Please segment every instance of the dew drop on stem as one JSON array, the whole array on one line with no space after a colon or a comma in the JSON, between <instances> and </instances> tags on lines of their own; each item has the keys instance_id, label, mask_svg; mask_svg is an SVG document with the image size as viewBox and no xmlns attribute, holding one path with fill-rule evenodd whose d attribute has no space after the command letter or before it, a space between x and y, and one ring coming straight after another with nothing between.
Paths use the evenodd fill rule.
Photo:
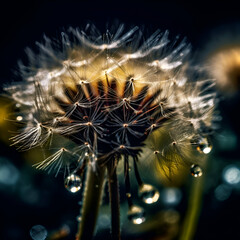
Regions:
<instances>
[{"instance_id":1,"label":"dew drop on stem","mask_svg":"<svg viewBox=\"0 0 240 240\"><path fill-rule=\"evenodd\" d=\"M198 177L202 176L203 171L202 170L200 166L195 164L194 163L191 167L190 172L193 177Z\"/></svg>"},{"instance_id":2,"label":"dew drop on stem","mask_svg":"<svg viewBox=\"0 0 240 240\"><path fill-rule=\"evenodd\" d=\"M71 174L65 178L64 184L66 189L72 193L75 193L79 191L82 187L82 181L80 177L78 175L74 174Z\"/></svg>"}]
</instances>

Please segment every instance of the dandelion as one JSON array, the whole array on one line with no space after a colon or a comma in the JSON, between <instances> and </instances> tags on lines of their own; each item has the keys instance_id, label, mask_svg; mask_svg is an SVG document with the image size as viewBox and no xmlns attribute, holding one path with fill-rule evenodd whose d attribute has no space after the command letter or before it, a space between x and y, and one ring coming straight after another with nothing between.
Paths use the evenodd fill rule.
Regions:
<instances>
[{"instance_id":1,"label":"dandelion","mask_svg":"<svg viewBox=\"0 0 240 240\"><path fill-rule=\"evenodd\" d=\"M73 180L77 179L80 184L84 171L88 168L81 219L77 239L91 239L96 221L106 170L108 178L112 216L112 227L111 231L113 239L120 239L119 200L118 181L116 169L120 160L124 162L124 171L126 195L129 207L128 216L133 223L140 224L145 221L144 210L133 203L131 192L129 173L129 163L133 162L135 175L139 186L139 194L145 203L150 204L156 202L159 197L158 191L152 186L142 181L138 168L138 162L145 162L156 161L161 165L165 165L171 174L171 169L179 164L185 164L191 167L193 163L201 165L202 154L199 149L206 153L210 152L208 136L214 128L215 93L211 89L214 83L210 80L193 78L187 74L190 47L185 40L181 40L177 37L174 41L170 42L168 38L168 31L163 32L157 31L145 40L137 27L125 32L123 24L114 31L107 30L103 35L93 26L87 25L85 31L71 28L66 33L62 33L61 41L53 42L44 36L45 44L37 43L40 52L35 56L28 48L29 62L27 67L20 63L20 72L24 81L14 83L5 89L21 107L22 124L21 132L12 137L12 143L22 150L26 150L36 147L41 147L50 153L42 162L35 164L36 168L54 172L56 176L62 169L67 176L65 183L68 190L73 186L74 192L82 188Z\"/></svg>"},{"instance_id":2,"label":"dandelion","mask_svg":"<svg viewBox=\"0 0 240 240\"><path fill-rule=\"evenodd\" d=\"M228 44L231 45L226 47L226 46L216 50L210 57L209 62L209 72L216 80L217 78L217 85L221 91L227 95L232 95L236 94L239 90L240 84L240 47L238 46Z\"/></svg>"}]
</instances>

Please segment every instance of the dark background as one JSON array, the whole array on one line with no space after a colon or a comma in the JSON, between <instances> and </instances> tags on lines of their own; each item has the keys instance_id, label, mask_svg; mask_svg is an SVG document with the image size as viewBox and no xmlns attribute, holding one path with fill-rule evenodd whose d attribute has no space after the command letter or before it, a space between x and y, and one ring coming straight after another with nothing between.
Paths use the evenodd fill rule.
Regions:
<instances>
[{"instance_id":1,"label":"dark background","mask_svg":"<svg viewBox=\"0 0 240 240\"><path fill-rule=\"evenodd\" d=\"M83 26L89 21L95 23L99 29L105 29L106 22L110 23L115 20L132 25L144 26L150 33L159 28L163 30L168 29L173 36L177 35L186 36L189 41L193 46L195 51L200 49L202 50L201 46L208 42L212 31L224 25L238 24L240 19L238 4L233 1L193 1L189 2L181 1L127 1L122 1L32 1L28 2L22 1L8 1L3 4L0 9L1 25L1 44L0 48L1 52L1 78L7 82L11 73L11 69L15 67L16 60L23 57L24 48L28 46L32 47L36 41L41 41L44 32L48 36L57 36L61 30L66 29L70 26L76 27Z\"/></svg>"},{"instance_id":2,"label":"dark background","mask_svg":"<svg viewBox=\"0 0 240 240\"><path fill-rule=\"evenodd\" d=\"M35 41L41 41L44 32L47 36L53 37L58 36L61 31L70 27L84 26L88 21L92 22L100 29L105 29L106 22L118 21L131 25L145 26L146 31L150 33L159 28L163 30L168 29L173 36L180 34L183 38L185 36L192 45L193 51L198 56L206 54L210 47L215 36L220 37L220 30L239 29L240 36L240 21L239 6L232 1L193 1L189 3L181 1L149 1L100 1L96 2L90 1L33 1L29 2L17 1L10 1L1 4L0 17L0 29L1 33L0 42L0 86L11 81L17 61L25 58L24 49L28 46L35 49ZM54 215L57 222L64 222L63 215L77 207L77 197L72 201L72 195L64 192L63 188L52 180L38 173L36 177L32 177L39 184L44 186L44 180L48 182L54 198L45 204L44 200L49 198L43 189L38 192L41 202L37 208L33 205L22 202L6 190L0 190L1 227L0 239L8 240L17 239L26 239L26 232L34 225L41 221L46 222L47 215L43 214L48 203L56 208L48 209L50 216ZM239 227L240 219L239 194L234 194L226 201L219 203L212 201L212 195L209 191L205 197L195 239L199 240L206 239L240 239ZM222 127L229 123L238 137L239 129L237 116L239 109L238 101L232 102L228 100L221 103L219 107L223 116ZM18 153L13 149L1 143L1 155L12 159L17 167L22 168ZM239 155L236 148L231 153L218 151L216 155L220 155L228 161L239 160ZM48 222L48 228L55 227L54 223ZM63 201L66 206L61 206Z\"/></svg>"}]
</instances>

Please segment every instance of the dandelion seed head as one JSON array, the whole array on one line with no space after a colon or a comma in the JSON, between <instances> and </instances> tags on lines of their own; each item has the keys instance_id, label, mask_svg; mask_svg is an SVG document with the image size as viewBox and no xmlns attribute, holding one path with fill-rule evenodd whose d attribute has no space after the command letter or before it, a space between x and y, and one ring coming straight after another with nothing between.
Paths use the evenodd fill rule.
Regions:
<instances>
[{"instance_id":1,"label":"dandelion seed head","mask_svg":"<svg viewBox=\"0 0 240 240\"><path fill-rule=\"evenodd\" d=\"M157 160L176 163L179 155L192 165L190 153L194 147L191 140L197 135L206 134L204 130L212 127L215 104L215 93L210 91L213 85L212 81L203 79L196 81L186 74L187 64L190 47L185 40L178 40L173 43L168 39L168 31L163 32L157 31L144 41L137 26L124 33L122 24L114 33L107 32L99 36L89 27L87 32L71 28L65 33L59 42L53 43L46 36L44 44L37 43L39 54L35 55L29 50L29 67L20 66L23 81L5 88L22 110L22 119L26 124L17 135L12 138L13 144L24 150L40 147L50 150L51 154L43 161L37 164L36 168L54 171L57 175L61 168L65 168L64 172L70 170L74 161L76 169L80 168L87 161L94 167L96 162L103 164L116 158L125 158L142 159L145 153L150 152ZM168 140L161 144L156 139L161 138L162 129L168 129Z\"/></svg>"}]
</instances>

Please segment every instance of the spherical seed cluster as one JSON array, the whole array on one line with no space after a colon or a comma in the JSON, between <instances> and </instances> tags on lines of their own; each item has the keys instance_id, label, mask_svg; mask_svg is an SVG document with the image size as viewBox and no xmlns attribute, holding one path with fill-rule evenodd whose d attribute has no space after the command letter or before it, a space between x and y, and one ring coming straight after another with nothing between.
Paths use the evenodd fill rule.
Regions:
<instances>
[{"instance_id":1,"label":"spherical seed cluster","mask_svg":"<svg viewBox=\"0 0 240 240\"><path fill-rule=\"evenodd\" d=\"M99 34L95 27L88 25L85 31L70 28L68 33L62 33L62 40L58 42L52 42L45 36L45 44L36 43L41 51L36 56L28 49L28 53L30 62L28 67L19 64L24 81L15 83L6 89L17 103L21 114L16 119L24 123L20 133L12 138L13 143L23 150L27 150L39 146L48 150L51 154L43 161L37 164L37 168L53 171L57 174L61 168L75 172L84 170L87 161L94 167L96 163L104 164L112 160L114 167L123 156L127 167L129 157L133 158L135 162L139 160L147 161L149 159L141 159L145 150L150 152L157 157L158 161L164 161L171 162L168 152L178 155L182 156L191 165L193 160L188 155L189 148L203 147L201 141L209 147L207 136L212 128L215 94L209 91L213 84L210 80L195 80L188 77L186 59L190 49L186 43L177 38L172 43L168 39L168 32L157 31L146 40L142 38L140 31L135 27L124 33L124 26L120 25L113 35L109 30L104 34ZM167 135L166 141L158 141L162 135Z\"/></svg>"}]
</instances>

